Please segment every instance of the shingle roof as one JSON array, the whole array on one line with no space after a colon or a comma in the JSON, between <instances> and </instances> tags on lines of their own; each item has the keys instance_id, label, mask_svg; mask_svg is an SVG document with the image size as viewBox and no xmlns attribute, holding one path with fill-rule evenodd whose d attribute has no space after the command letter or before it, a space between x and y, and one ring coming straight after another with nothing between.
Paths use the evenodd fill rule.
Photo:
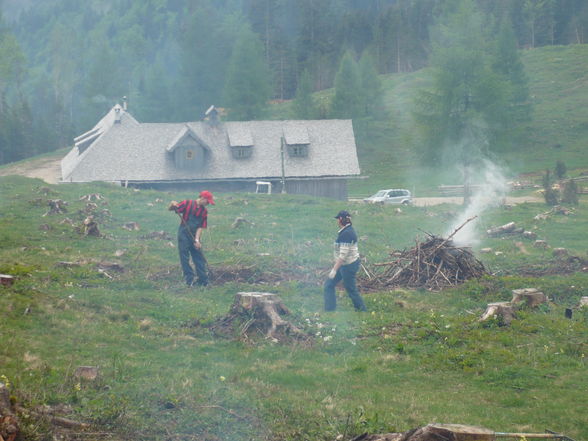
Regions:
<instances>
[{"instance_id":1,"label":"shingle roof","mask_svg":"<svg viewBox=\"0 0 588 441\"><path fill-rule=\"evenodd\" d=\"M284 151L284 168L286 177L342 177L360 174L352 125L350 120L259 121L239 122L225 122L214 125L204 122L174 123L138 123L129 113L123 112L120 125L103 118L99 124L105 129L81 155L75 146L62 161L62 180L68 182L109 181L148 181L213 180L280 178L282 173L281 160L282 137L289 144L309 144L307 157L291 157ZM185 170L176 168L171 148L188 133L192 133L209 151L205 167L198 171ZM242 146L253 145L251 157L236 159L232 155L231 146Z\"/></svg>"}]
</instances>

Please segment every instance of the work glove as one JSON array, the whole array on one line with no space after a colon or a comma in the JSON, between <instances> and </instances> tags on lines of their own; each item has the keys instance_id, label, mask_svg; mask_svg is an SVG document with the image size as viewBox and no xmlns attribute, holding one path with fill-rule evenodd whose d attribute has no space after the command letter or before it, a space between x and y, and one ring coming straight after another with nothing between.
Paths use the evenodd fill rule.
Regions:
<instances>
[{"instance_id":1,"label":"work glove","mask_svg":"<svg viewBox=\"0 0 588 441\"><path fill-rule=\"evenodd\" d=\"M334 269L333 269L329 272L328 277L330 279L334 279L336 275L337 271Z\"/></svg>"}]
</instances>

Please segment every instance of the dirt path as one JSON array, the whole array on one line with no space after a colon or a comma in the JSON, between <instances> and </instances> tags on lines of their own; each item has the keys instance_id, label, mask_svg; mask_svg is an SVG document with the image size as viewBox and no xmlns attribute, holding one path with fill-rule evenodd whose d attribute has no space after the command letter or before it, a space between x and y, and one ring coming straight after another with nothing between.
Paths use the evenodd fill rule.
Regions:
<instances>
[{"instance_id":1,"label":"dirt path","mask_svg":"<svg viewBox=\"0 0 588 441\"><path fill-rule=\"evenodd\" d=\"M33 178L39 178L50 184L57 184L61 177L61 171L60 164L61 158L41 158L39 159L23 161L7 167L0 169L0 176L17 175Z\"/></svg>"}]
</instances>

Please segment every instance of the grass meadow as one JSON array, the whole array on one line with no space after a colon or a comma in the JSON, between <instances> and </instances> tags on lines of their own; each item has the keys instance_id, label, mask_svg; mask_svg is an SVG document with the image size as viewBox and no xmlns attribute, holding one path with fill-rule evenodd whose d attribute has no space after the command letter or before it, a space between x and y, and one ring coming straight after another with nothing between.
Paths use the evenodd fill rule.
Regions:
<instances>
[{"instance_id":1,"label":"grass meadow","mask_svg":"<svg viewBox=\"0 0 588 441\"><path fill-rule=\"evenodd\" d=\"M386 261L391 251L412 246L416 237L449 232L459 214L460 206L406 207L398 214L395 208L288 195L217 194L217 205L209 209L209 227L202 238L212 271L225 274L224 280L205 289L187 288L182 282L174 241L178 218L166 210L167 202L194 196L121 188L106 184L50 186L39 180L4 176L0 180L0 273L18 276L13 287L0 287L0 381L8 383L14 399L25 407L71 405L71 419L92 423L92 429L77 439L174 440L318 440L349 439L361 433L405 431L431 422L473 424L504 432L542 432L545 428L564 433L578 441L588 438L588 376L588 308L574 310L572 320L564 317L565 308L574 308L588 291L588 273L580 270L565 275L566 259L553 257L551 248L566 247L569 253L586 260L588 216L585 199L571 215L551 215L540 221L534 216L549 210L543 203L488 210L478 221L479 241L474 249L493 275L441 292L402 289L364 294L369 313L356 313L342 291L337 312L322 312L322 283L331 263L331 250L337 227L332 217L342 208L350 209L361 241L360 250L366 265ZM216 336L207 326L227 314L235 294L240 291L276 292L292 312L290 319L312 337L307 343L284 343L263 339ZM510 300L512 288L539 287L553 300L547 305L521 312L511 326L477 321L489 302ZM484 230L513 220L548 243L551 249L538 249L520 237L486 238ZM78 231L89 209L82 195L101 194L92 209L103 237L86 237ZM51 439L46 424L23 416L23 429L27 440ZM74 378L76 366L100 366L100 377L93 382ZM67 201L67 213L44 216L49 198ZM122 228L127 222L138 222L138 232ZM233 229L237 216L248 221ZM484 247L492 247L493 253L478 253ZM230 278L239 271L248 277Z\"/></svg>"}]
</instances>

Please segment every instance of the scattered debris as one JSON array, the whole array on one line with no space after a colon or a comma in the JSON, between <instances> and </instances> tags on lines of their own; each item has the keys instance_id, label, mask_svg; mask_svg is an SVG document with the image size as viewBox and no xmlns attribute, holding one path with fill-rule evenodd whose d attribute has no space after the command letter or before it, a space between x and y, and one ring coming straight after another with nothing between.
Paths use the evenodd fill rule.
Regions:
<instances>
[{"instance_id":1,"label":"scattered debris","mask_svg":"<svg viewBox=\"0 0 588 441\"><path fill-rule=\"evenodd\" d=\"M84 380L92 381L97 379L99 374L99 368L96 366L80 366L75 369L74 376L76 378L80 378Z\"/></svg>"},{"instance_id":2,"label":"scattered debris","mask_svg":"<svg viewBox=\"0 0 588 441\"><path fill-rule=\"evenodd\" d=\"M71 219L67 217L58 223L72 226L74 225L74 221Z\"/></svg>"},{"instance_id":3,"label":"scattered debris","mask_svg":"<svg viewBox=\"0 0 588 441\"><path fill-rule=\"evenodd\" d=\"M114 254L116 258L117 257L121 257L126 254L126 250L116 250Z\"/></svg>"},{"instance_id":4,"label":"scattered debris","mask_svg":"<svg viewBox=\"0 0 588 441\"><path fill-rule=\"evenodd\" d=\"M244 224L248 224L253 225L255 224L251 222L246 219L241 217L237 217L232 224L231 227L232 228L234 229L239 227Z\"/></svg>"},{"instance_id":5,"label":"scattered debris","mask_svg":"<svg viewBox=\"0 0 588 441\"><path fill-rule=\"evenodd\" d=\"M481 250L480 248L480 253L484 254L488 254L492 252L494 250L491 248L482 248Z\"/></svg>"},{"instance_id":6,"label":"scattered debris","mask_svg":"<svg viewBox=\"0 0 588 441\"><path fill-rule=\"evenodd\" d=\"M526 239L530 240L534 240L537 238L537 234L535 232L529 231L524 231L522 234L522 236Z\"/></svg>"},{"instance_id":7,"label":"scattered debris","mask_svg":"<svg viewBox=\"0 0 588 441\"><path fill-rule=\"evenodd\" d=\"M68 268L79 267L82 265L80 264L82 263L78 262L60 261L55 264L55 266L60 267Z\"/></svg>"},{"instance_id":8,"label":"scattered debris","mask_svg":"<svg viewBox=\"0 0 588 441\"><path fill-rule=\"evenodd\" d=\"M556 205L550 210L546 212L538 214L533 218L536 220L545 220L552 216L553 215L562 215L567 216L573 214L574 214L574 210L562 206Z\"/></svg>"},{"instance_id":9,"label":"scattered debris","mask_svg":"<svg viewBox=\"0 0 588 441\"><path fill-rule=\"evenodd\" d=\"M554 248L552 252L555 257L565 257L569 254L566 248Z\"/></svg>"},{"instance_id":10,"label":"scattered debris","mask_svg":"<svg viewBox=\"0 0 588 441\"><path fill-rule=\"evenodd\" d=\"M140 237L142 239L149 239L162 240L171 241L172 237L166 232L162 230L163 231L156 231Z\"/></svg>"},{"instance_id":11,"label":"scattered debris","mask_svg":"<svg viewBox=\"0 0 588 441\"><path fill-rule=\"evenodd\" d=\"M582 297L581 297L579 305L580 308L584 307L588 307L588 296L584 296Z\"/></svg>"},{"instance_id":12,"label":"scattered debris","mask_svg":"<svg viewBox=\"0 0 588 441\"><path fill-rule=\"evenodd\" d=\"M140 229L140 227L138 223L136 222L128 222L124 224L123 224L122 228L127 230L130 231L139 231Z\"/></svg>"},{"instance_id":13,"label":"scattered debris","mask_svg":"<svg viewBox=\"0 0 588 441\"><path fill-rule=\"evenodd\" d=\"M517 241L513 243L522 254L529 254L529 252L521 241Z\"/></svg>"},{"instance_id":14,"label":"scattered debris","mask_svg":"<svg viewBox=\"0 0 588 441\"><path fill-rule=\"evenodd\" d=\"M91 194L84 195L79 198L79 200L84 201L92 202L93 201L101 201L106 199L101 195L97 193L93 193Z\"/></svg>"},{"instance_id":15,"label":"scattered debris","mask_svg":"<svg viewBox=\"0 0 588 441\"><path fill-rule=\"evenodd\" d=\"M52 199L47 201L48 204L50 208L43 216L44 217L50 215L58 214L62 214L67 212L67 208L66 207L68 204L64 201L60 199Z\"/></svg>"},{"instance_id":16,"label":"scattered debris","mask_svg":"<svg viewBox=\"0 0 588 441\"><path fill-rule=\"evenodd\" d=\"M42 224L39 226L39 230L44 231L49 231L53 230L53 227L51 225L47 224Z\"/></svg>"},{"instance_id":17,"label":"scattered debris","mask_svg":"<svg viewBox=\"0 0 588 441\"><path fill-rule=\"evenodd\" d=\"M538 248L542 248L545 249L549 247L546 241L544 240L535 240L534 245L534 247Z\"/></svg>"},{"instance_id":18,"label":"scattered debris","mask_svg":"<svg viewBox=\"0 0 588 441\"><path fill-rule=\"evenodd\" d=\"M98 270L106 271L107 270L113 272L122 273L124 272L124 268L120 263L114 262L100 262L96 264L96 266Z\"/></svg>"}]
</instances>

